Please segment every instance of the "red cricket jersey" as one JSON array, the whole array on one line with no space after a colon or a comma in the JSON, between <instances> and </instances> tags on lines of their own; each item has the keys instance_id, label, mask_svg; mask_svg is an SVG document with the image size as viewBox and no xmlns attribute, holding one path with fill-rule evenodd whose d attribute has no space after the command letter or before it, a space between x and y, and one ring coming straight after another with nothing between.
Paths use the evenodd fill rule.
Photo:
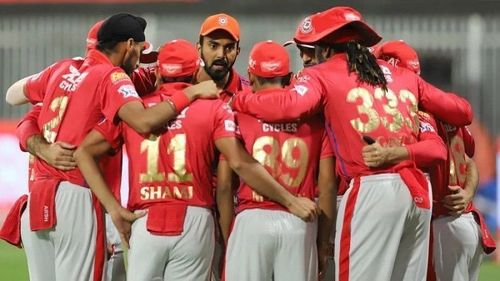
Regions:
<instances>
[{"instance_id":1,"label":"red cricket jersey","mask_svg":"<svg viewBox=\"0 0 500 281\"><path fill-rule=\"evenodd\" d=\"M79 145L89 131L104 117L110 120L115 120L116 115L121 106L130 101L141 101L129 77L121 68L113 66L109 59L102 53L96 50L90 50L85 60L78 60L70 59L62 60L50 66L41 72L31 77L27 82L25 92L28 99L33 103L43 102L43 106L38 119L38 125L47 141L52 142L61 141L76 145ZM42 161L35 161L36 177L55 178L68 181L82 186L86 186L84 179L79 169L68 171L61 171Z\"/></svg>"},{"instance_id":2,"label":"red cricket jersey","mask_svg":"<svg viewBox=\"0 0 500 281\"><path fill-rule=\"evenodd\" d=\"M365 144L362 135L368 135L383 145L410 145L418 140L418 124L417 107L422 106L451 123L470 123L472 116L470 105L466 100L454 95L447 94L432 86L410 71L402 68L396 68L380 60L378 62L382 69L388 82L388 92L357 81L357 75L347 73L346 54L337 54L324 63L305 69L288 92L280 94L270 93L259 95L237 95L232 105L236 111L247 113L271 122L290 120L311 115L323 109L330 136L342 174L351 177L376 173L391 172L394 167L384 167L377 169L370 169L364 165L361 153L362 148Z\"/></svg>"},{"instance_id":3,"label":"red cricket jersey","mask_svg":"<svg viewBox=\"0 0 500 281\"><path fill-rule=\"evenodd\" d=\"M469 131L466 127L456 127L440 122L440 134L447 144L448 150L448 158L446 162L436 166L430 170L431 180L433 188L433 197L434 205L433 212L434 216L447 215L450 211L442 205L441 201L445 198L444 197L451 194L449 187L453 185L465 188L465 184L467 173L466 156L472 157L474 153L474 141ZM469 212L473 210L473 204L471 202L466 209L465 212Z\"/></svg>"},{"instance_id":4,"label":"red cricket jersey","mask_svg":"<svg viewBox=\"0 0 500 281\"><path fill-rule=\"evenodd\" d=\"M115 149L124 143L129 157L129 198L128 209L133 210L147 208L155 203L182 201L194 206L210 207L214 204L211 167L215 159L215 141L220 138L227 137L236 137L236 128L233 111L220 100L196 100L173 120L169 124L165 131L158 135L151 135L147 137L139 134L122 122L118 127L108 120L95 127ZM180 90L190 85L182 83L169 83L162 85L158 91L144 98L144 103L148 106L152 106L171 94L173 90Z\"/></svg>"},{"instance_id":5,"label":"red cricket jersey","mask_svg":"<svg viewBox=\"0 0 500 281\"><path fill-rule=\"evenodd\" d=\"M412 144L406 145L409 155L411 161L415 162L417 167L425 169L437 165L442 164L446 161L447 153L444 143L438 132L438 128L435 119L430 115L424 112L420 111L418 112L419 126L418 142ZM343 195L349 187L350 180L352 179L347 176L342 174L342 170L338 167L339 163L337 160L337 164L338 188L338 195Z\"/></svg>"},{"instance_id":6,"label":"red cricket jersey","mask_svg":"<svg viewBox=\"0 0 500 281\"><path fill-rule=\"evenodd\" d=\"M315 195L315 188L317 184L317 178L320 159L334 156L326 133L323 120L318 115L303 122L273 123L267 123L246 114L238 113L236 118L246 150L258 161L263 165L274 178L294 195L313 199ZM252 208L286 210L286 208L263 197L242 181L238 191L238 203L237 212ZM264 94L270 91L277 95L287 90L282 89L262 90L254 95Z\"/></svg>"}]
</instances>

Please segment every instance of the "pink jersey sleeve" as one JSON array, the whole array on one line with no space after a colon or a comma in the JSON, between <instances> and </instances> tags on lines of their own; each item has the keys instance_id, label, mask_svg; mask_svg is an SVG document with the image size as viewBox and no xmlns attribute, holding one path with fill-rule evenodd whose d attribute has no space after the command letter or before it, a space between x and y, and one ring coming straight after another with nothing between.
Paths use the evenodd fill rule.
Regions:
<instances>
[{"instance_id":1,"label":"pink jersey sleeve","mask_svg":"<svg viewBox=\"0 0 500 281\"><path fill-rule=\"evenodd\" d=\"M320 159L326 159L324 158L334 157L334 153L331 145L330 140L326 131L326 129L322 137L322 147L321 152Z\"/></svg>"},{"instance_id":2,"label":"pink jersey sleeve","mask_svg":"<svg viewBox=\"0 0 500 281\"><path fill-rule=\"evenodd\" d=\"M155 69L151 67L141 67L133 72L132 77L132 81L134 85L139 96L144 96L151 93L155 91L156 89L155 85L156 81Z\"/></svg>"},{"instance_id":3,"label":"pink jersey sleeve","mask_svg":"<svg viewBox=\"0 0 500 281\"><path fill-rule=\"evenodd\" d=\"M20 150L27 152L27 141L31 136L42 133L40 129L37 122L39 116L42 108L41 104L36 104L31 109L23 118L18 124L16 128L16 135L19 140Z\"/></svg>"},{"instance_id":4,"label":"pink jersey sleeve","mask_svg":"<svg viewBox=\"0 0 500 281\"><path fill-rule=\"evenodd\" d=\"M111 146L113 150L118 151L121 147L123 143L122 130L123 132L123 123L116 124L109 120L105 119L104 120L100 122L97 126L94 127L94 130L98 131L106 140Z\"/></svg>"},{"instance_id":5,"label":"pink jersey sleeve","mask_svg":"<svg viewBox=\"0 0 500 281\"><path fill-rule=\"evenodd\" d=\"M473 137L469 129L465 126L460 128L460 129L462 132L464 144L465 152L469 158L472 158L474 156L475 152L475 142Z\"/></svg>"},{"instance_id":6,"label":"pink jersey sleeve","mask_svg":"<svg viewBox=\"0 0 500 281\"><path fill-rule=\"evenodd\" d=\"M417 143L411 144L406 146L408 150L411 160L415 162L418 167L428 167L432 166L440 161L445 161L447 157L447 151L444 142L437 132L437 126L433 117L429 114L419 111L418 113L420 129L419 140Z\"/></svg>"},{"instance_id":7,"label":"pink jersey sleeve","mask_svg":"<svg viewBox=\"0 0 500 281\"><path fill-rule=\"evenodd\" d=\"M139 97L135 88L130 78L121 68L116 68L108 74L108 77L105 77L103 81L103 87L100 92L101 96L101 110L107 119L114 121L117 114L120 108L125 104L132 101L142 101Z\"/></svg>"},{"instance_id":8,"label":"pink jersey sleeve","mask_svg":"<svg viewBox=\"0 0 500 281\"><path fill-rule=\"evenodd\" d=\"M471 123L473 117L472 108L469 102L463 98L451 93L445 93L417 76L419 87L419 106L424 110L434 115L438 119L455 126L464 126Z\"/></svg>"},{"instance_id":9,"label":"pink jersey sleeve","mask_svg":"<svg viewBox=\"0 0 500 281\"><path fill-rule=\"evenodd\" d=\"M268 91L265 93L254 94L246 92L236 95L232 104L234 110L245 113L270 122L291 121L308 116L312 115L320 110L322 106L321 102L324 90L315 75L320 75L316 72L305 70L297 79L293 85L286 91L278 90L276 92Z\"/></svg>"},{"instance_id":10,"label":"pink jersey sleeve","mask_svg":"<svg viewBox=\"0 0 500 281\"><path fill-rule=\"evenodd\" d=\"M234 112L231 109L227 104L221 102L221 103L217 102L218 106L217 105L215 110L214 127L214 133L213 135L214 141L220 138L227 137L239 137L238 129L235 120Z\"/></svg>"},{"instance_id":11,"label":"pink jersey sleeve","mask_svg":"<svg viewBox=\"0 0 500 281\"><path fill-rule=\"evenodd\" d=\"M31 103L35 104L43 101L45 94L45 90L47 86L49 79L57 63L55 63L46 68L40 72L29 77L25 85L24 90L26 97Z\"/></svg>"}]
</instances>

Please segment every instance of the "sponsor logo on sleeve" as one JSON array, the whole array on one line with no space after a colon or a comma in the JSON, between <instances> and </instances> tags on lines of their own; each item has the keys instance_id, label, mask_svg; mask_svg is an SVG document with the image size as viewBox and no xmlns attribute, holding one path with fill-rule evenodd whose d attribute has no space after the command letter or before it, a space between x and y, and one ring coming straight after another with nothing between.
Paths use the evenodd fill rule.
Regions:
<instances>
[{"instance_id":1,"label":"sponsor logo on sleeve","mask_svg":"<svg viewBox=\"0 0 500 281\"><path fill-rule=\"evenodd\" d=\"M420 130L422 133L427 132L435 132L435 129L434 128L430 123L426 122L420 122Z\"/></svg>"},{"instance_id":2,"label":"sponsor logo on sleeve","mask_svg":"<svg viewBox=\"0 0 500 281\"><path fill-rule=\"evenodd\" d=\"M122 85L118 90L118 91L124 98L133 97L139 97L139 96L136 91L133 85Z\"/></svg>"},{"instance_id":3,"label":"sponsor logo on sleeve","mask_svg":"<svg viewBox=\"0 0 500 281\"><path fill-rule=\"evenodd\" d=\"M111 80L113 84L116 84L121 81L126 80L130 80L130 77L124 72L113 72L110 76Z\"/></svg>"},{"instance_id":4,"label":"sponsor logo on sleeve","mask_svg":"<svg viewBox=\"0 0 500 281\"><path fill-rule=\"evenodd\" d=\"M236 132L236 125L234 121L232 120L226 120L224 121L225 129L226 131L231 132Z\"/></svg>"},{"instance_id":5,"label":"sponsor logo on sleeve","mask_svg":"<svg viewBox=\"0 0 500 281\"><path fill-rule=\"evenodd\" d=\"M295 85L293 90L297 92L299 95L303 96L307 93L308 89L306 86L302 85Z\"/></svg>"}]
</instances>

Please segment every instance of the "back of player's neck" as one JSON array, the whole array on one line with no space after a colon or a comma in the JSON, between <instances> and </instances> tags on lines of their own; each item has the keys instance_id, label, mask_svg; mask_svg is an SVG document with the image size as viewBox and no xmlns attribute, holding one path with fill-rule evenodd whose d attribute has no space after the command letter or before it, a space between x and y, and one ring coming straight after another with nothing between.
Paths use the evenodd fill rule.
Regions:
<instances>
[{"instance_id":1,"label":"back of player's neck","mask_svg":"<svg viewBox=\"0 0 500 281\"><path fill-rule=\"evenodd\" d=\"M283 87L280 83L270 84L272 83L267 83L263 85L253 85L253 91L256 92L267 90L271 90L273 89L277 90L279 89L283 89Z\"/></svg>"}]
</instances>

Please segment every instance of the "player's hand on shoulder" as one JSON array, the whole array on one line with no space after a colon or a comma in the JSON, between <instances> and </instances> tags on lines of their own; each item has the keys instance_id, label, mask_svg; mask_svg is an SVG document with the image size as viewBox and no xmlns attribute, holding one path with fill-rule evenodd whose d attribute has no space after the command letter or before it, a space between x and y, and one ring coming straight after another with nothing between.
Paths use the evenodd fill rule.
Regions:
<instances>
[{"instance_id":1,"label":"player's hand on shoulder","mask_svg":"<svg viewBox=\"0 0 500 281\"><path fill-rule=\"evenodd\" d=\"M308 198L302 197L294 197L291 203L289 208L288 208L290 212L305 221L308 222L315 220L318 215L319 211L317 204Z\"/></svg>"},{"instance_id":2,"label":"player's hand on shoulder","mask_svg":"<svg viewBox=\"0 0 500 281\"><path fill-rule=\"evenodd\" d=\"M219 93L220 95L221 91L213 80L207 80L191 86L186 88L185 90L189 97L193 99L215 99L219 98Z\"/></svg>"}]
</instances>

